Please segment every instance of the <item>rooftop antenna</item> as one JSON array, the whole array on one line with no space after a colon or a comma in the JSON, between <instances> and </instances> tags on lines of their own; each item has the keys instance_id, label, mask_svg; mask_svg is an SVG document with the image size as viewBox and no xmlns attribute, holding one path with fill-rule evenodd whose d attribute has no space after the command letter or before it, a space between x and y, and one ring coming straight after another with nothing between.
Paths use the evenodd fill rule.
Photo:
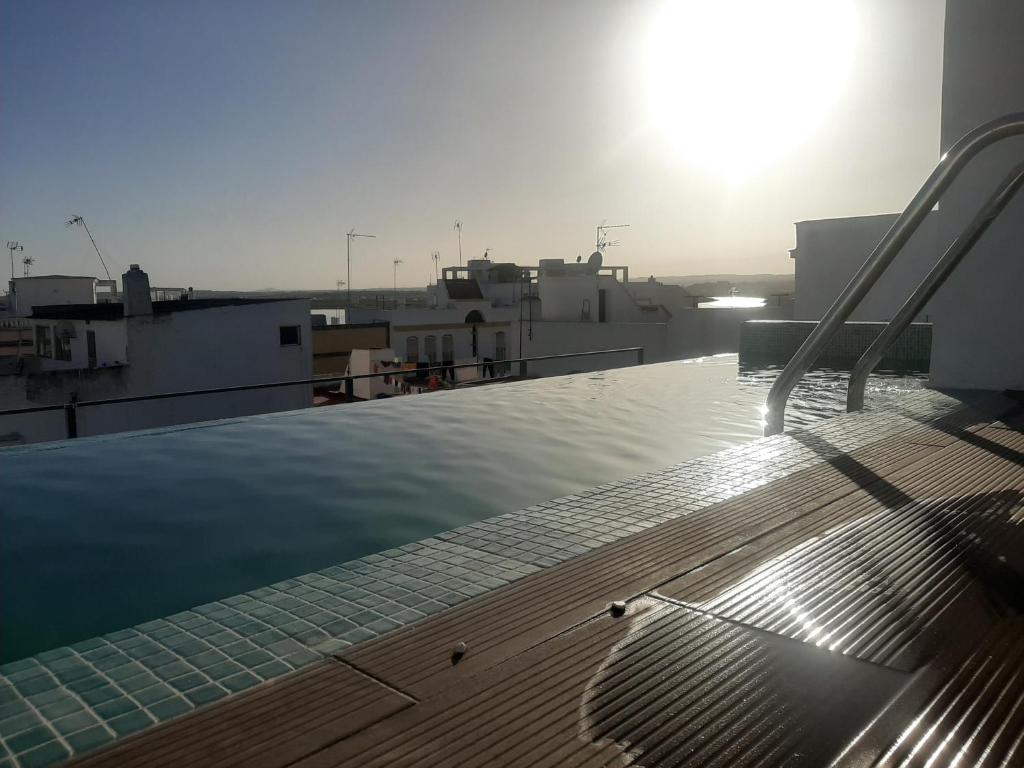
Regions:
<instances>
[{"instance_id":1,"label":"rooftop antenna","mask_svg":"<svg viewBox=\"0 0 1024 768\"><path fill-rule=\"evenodd\" d=\"M346 283L345 281L338 279L336 281L336 285L339 295L339 299L341 298L340 293L341 293L341 289ZM341 321L341 309L339 306L337 309L336 315L338 323L342 322Z\"/></svg>"},{"instance_id":2,"label":"rooftop antenna","mask_svg":"<svg viewBox=\"0 0 1024 768\"><path fill-rule=\"evenodd\" d=\"M596 245L596 250L601 251L609 247L615 247L621 243L617 240L608 240L606 236L607 230L618 228L626 228L630 226L629 224L608 225L603 222L597 226Z\"/></svg>"},{"instance_id":3,"label":"rooftop antenna","mask_svg":"<svg viewBox=\"0 0 1024 768\"><path fill-rule=\"evenodd\" d=\"M6 247L10 251L11 265L11 275L12 281L15 277L14 256L14 251L23 251L24 249L19 241L7 241Z\"/></svg>"},{"instance_id":4,"label":"rooftop antenna","mask_svg":"<svg viewBox=\"0 0 1024 768\"><path fill-rule=\"evenodd\" d=\"M85 230L94 248L106 274L107 279L110 281L111 277L101 253L83 217L79 215L75 215L65 222L65 227L70 227L75 225L82 226Z\"/></svg>"},{"instance_id":5,"label":"rooftop antenna","mask_svg":"<svg viewBox=\"0 0 1024 768\"><path fill-rule=\"evenodd\" d=\"M29 277L30 273L30 267L34 262L34 258L30 256L26 256L22 258L23 268L23 273L24 277Z\"/></svg>"},{"instance_id":6,"label":"rooftop antenna","mask_svg":"<svg viewBox=\"0 0 1024 768\"><path fill-rule=\"evenodd\" d=\"M489 253L491 249L488 247L489 248L485 248L485 250L483 254L483 259L488 261L489 257Z\"/></svg>"},{"instance_id":7,"label":"rooftop antenna","mask_svg":"<svg viewBox=\"0 0 1024 768\"><path fill-rule=\"evenodd\" d=\"M461 267L463 263L462 253L461 234L463 226L463 222L457 218L454 223L454 230L457 231L458 239L459 265Z\"/></svg>"},{"instance_id":8,"label":"rooftop antenna","mask_svg":"<svg viewBox=\"0 0 1024 768\"><path fill-rule=\"evenodd\" d=\"M393 260L394 270L394 294L395 308L398 309L397 273L398 265L403 263L401 258L396 258Z\"/></svg>"},{"instance_id":9,"label":"rooftop antenna","mask_svg":"<svg viewBox=\"0 0 1024 768\"><path fill-rule=\"evenodd\" d=\"M434 250L431 254L431 257L434 264L435 280L435 284L439 283L438 271L439 265L440 255L439 251Z\"/></svg>"},{"instance_id":10,"label":"rooftop antenna","mask_svg":"<svg viewBox=\"0 0 1024 768\"><path fill-rule=\"evenodd\" d=\"M357 233L354 228L346 233L347 241L347 277L346 281L347 289L346 309L351 309L351 247L353 239L358 237L369 238L375 238L375 235ZM346 314L346 321L349 321L349 319Z\"/></svg>"}]
</instances>

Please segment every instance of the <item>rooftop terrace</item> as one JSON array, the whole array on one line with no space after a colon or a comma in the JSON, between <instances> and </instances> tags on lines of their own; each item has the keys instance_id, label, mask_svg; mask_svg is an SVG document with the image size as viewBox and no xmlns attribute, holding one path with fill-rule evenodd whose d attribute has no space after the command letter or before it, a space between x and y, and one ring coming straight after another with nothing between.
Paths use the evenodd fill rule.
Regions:
<instances>
[{"instance_id":1,"label":"rooftop terrace","mask_svg":"<svg viewBox=\"0 0 1024 768\"><path fill-rule=\"evenodd\" d=\"M81 765L365 766L370 765L732 765L919 764L958 753L992 766L1019 764L1024 703L1020 690L1020 520L1024 512L1024 425L1013 403L998 397L966 401L921 390L880 411L850 415L467 526L405 546L2 667L0 738L19 766L46 765L82 753Z\"/></svg>"}]
</instances>

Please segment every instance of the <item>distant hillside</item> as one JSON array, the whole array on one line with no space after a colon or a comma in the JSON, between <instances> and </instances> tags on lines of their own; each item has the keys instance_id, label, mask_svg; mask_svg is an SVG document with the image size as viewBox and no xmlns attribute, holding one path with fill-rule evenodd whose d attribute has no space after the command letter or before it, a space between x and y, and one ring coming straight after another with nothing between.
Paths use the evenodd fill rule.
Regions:
<instances>
[{"instance_id":1,"label":"distant hillside","mask_svg":"<svg viewBox=\"0 0 1024 768\"><path fill-rule=\"evenodd\" d=\"M795 286L794 276L790 274L717 274L713 275L655 276L662 283L683 286L690 294L705 296L728 295L731 289L736 288L739 295L754 296L768 296L778 294L793 294Z\"/></svg>"}]
</instances>

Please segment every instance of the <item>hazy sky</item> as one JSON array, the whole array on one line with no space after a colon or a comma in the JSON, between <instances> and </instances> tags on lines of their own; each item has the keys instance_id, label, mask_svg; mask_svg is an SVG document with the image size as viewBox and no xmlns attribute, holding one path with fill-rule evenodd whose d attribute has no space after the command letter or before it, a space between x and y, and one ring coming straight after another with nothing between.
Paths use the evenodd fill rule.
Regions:
<instances>
[{"instance_id":1,"label":"hazy sky","mask_svg":"<svg viewBox=\"0 0 1024 768\"><path fill-rule=\"evenodd\" d=\"M630 264L632 275L791 271L792 223L803 219L894 211L903 207L937 160L943 0L850 0L843 16L816 15L839 0L793 0L798 19L814 17L806 30L756 17L743 2L728 10L729 28L703 11L727 2L685 3L671 16L660 0L444 0L131 2L2 0L0 16L0 241L20 240L37 262L33 273L99 274L100 268L83 231L62 226L72 214L84 215L114 271L138 261L156 284L218 288L330 288L345 273L345 232L354 227L379 237L356 242L353 287L391 286L393 258L401 258L399 284L422 285L433 272L430 251L440 250L443 265L458 261L453 220L463 219L463 253L524 262L590 253L597 223L630 223L607 261ZM751 171L736 168L754 157Z\"/></svg>"}]
</instances>

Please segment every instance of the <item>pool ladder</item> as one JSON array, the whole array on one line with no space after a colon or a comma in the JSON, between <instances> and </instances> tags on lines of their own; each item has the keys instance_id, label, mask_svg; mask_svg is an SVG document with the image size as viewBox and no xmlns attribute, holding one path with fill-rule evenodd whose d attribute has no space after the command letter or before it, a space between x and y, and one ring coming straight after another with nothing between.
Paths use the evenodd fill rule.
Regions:
<instances>
[{"instance_id":1,"label":"pool ladder","mask_svg":"<svg viewBox=\"0 0 1024 768\"><path fill-rule=\"evenodd\" d=\"M950 148L903 212L893 224L775 381L767 397L765 436L781 433L784 429L785 407L791 391L816 361L825 346L844 324L963 169L982 149L1007 138L1024 134L1024 112L1006 115L975 128ZM1002 211L1024 182L1024 161L1006 177L856 363L848 383L847 412L862 410L867 379L896 338L904 331Z\"/></svg>"}]
</instances>

